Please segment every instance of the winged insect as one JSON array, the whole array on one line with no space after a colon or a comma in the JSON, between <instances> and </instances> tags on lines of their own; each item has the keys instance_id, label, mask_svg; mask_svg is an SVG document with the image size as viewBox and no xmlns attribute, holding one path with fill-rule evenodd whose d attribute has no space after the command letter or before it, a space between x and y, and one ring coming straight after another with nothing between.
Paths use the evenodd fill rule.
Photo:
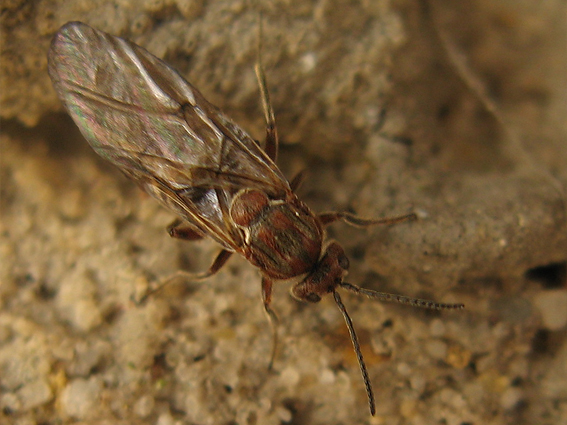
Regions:
<instances>
[{"instance_id":1,"label":"winged insect","mask_svg":"<svg viewBox=\"0 0 567 425\"><path fill-rule=\"evenodd\" d=\"M215 240L222 248L207 271L192 277L202 279L218 272L234 252L240 254L260 270L263 305L274 330L273 360L276 344L276 314L270 309L274 281L303 277L291 289L292 296L301 301L316 303L326 294L332 295L346 322L360 367L367 394L371 414L375 415L375 399L357 335L337 289L341 288L370 298L432 309L462 309L463 304L445 304L365 289L344 281L350 263L338 242L325 240L325 227L340 220L357 227L382 224L391 224L417 219L414 213L391 218L366 219L342 212L315 214L293 193L303 179L301 175L289 182L277 167L278 136L264 75L259 63L256 68L267 126L265 142L262 146L209 102L175 70L140 46L77 22L69 22L54 35L49 54L49 73L58 96L88 142L99 155L113 163L144 190L181 218L168 228L170 236L187 240L196 240L208 236Z\"/></svg>"}]
</instances>

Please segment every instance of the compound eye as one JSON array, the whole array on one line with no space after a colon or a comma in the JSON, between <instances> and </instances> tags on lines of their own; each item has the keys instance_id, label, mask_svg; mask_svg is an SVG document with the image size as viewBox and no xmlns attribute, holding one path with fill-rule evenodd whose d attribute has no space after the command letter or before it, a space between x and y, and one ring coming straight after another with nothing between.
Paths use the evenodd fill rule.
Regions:
<instances>
[{"instance_id":1,"label":"compound eye","mask_svg":"<svg viewBox=\"0 0 567 425\"><path fill-rule=\"evenodd\" d=\"M314 293L311 293L306 296L305 300L312 303L316 303L320 301L321 299L322 298L318 295Z\"/></svg>"}]
</instances>

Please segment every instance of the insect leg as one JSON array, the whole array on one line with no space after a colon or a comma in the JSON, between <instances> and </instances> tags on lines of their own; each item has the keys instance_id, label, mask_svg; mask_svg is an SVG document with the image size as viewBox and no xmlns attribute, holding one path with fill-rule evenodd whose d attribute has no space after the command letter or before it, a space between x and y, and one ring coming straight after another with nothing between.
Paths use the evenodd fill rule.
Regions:
<instances>
[{"instance_id":1,"label":"insect leg","mask_svg":"<svg viewBox=\"0 0 567 425\"><path fill-rule=\"evenodd\" d=\"M233 252L225 250L221 250L207 271L198 273L193 273L181 270L179 270L161 280L157 286L145 293L137 303L140 304L144 303L148 298L164 288L167 285L179 278L189 281L198 281L203 280L213 275L219 271L231 256Z\"/></svg>"},{"instance_id":2,"label":"insect leg","mask_svg":"<svg viewBox=\"0 0 567 425\"><path fill-rule=\"evenodd\" d=\"M278 338L278 334L277 329L278 319L274 311L270 308L273 281L265 277L262 277L262 298L265 310L268 316L272 330L273 339L272 350L269 364L268 369L271 370L273 365L277 348Z\"/></svg>"},{"instance_id":3,"label":"insect leg","mask_svg":"<svg viewBox=\"0 0 567 425\"><path fill-rule=\"evenodd\" d=\"M257 62L255 66L255 70L259 86L263 109L266 122L266 137L264 145L264 149L268 156L275 162L277 161L278 146L279 142L273 109L270 101L268 88L262 64L261 53L262 29L262 19L260 15L259 20L258 47Z\"/></svg>"},{"instance_id":4,"label":"insect leg","mask_svg":"<svg viewBox=\"0 0 567 425\"><path fill-rule=\"evenodd\" d=\"M204 238L204 235L200 233L192 227L187 225L183 226L183 222L181 219L177 219L166 228L168 232L171 237L186 240L199 240Z\"/></svg>"},{"instance_id":5,"label":"insect leg","mask_svg":"<svg viewBox=\"0 0 567 425\"><path fill-rule=\"evenodd\" d=\"M417 220L417 215L413 213L396 217L392 217L377 219L367 219L345 212L333 212L329 213L325 213L318 215L321 224L325 226L339 220L342 220L348 224L357 227L364 227L373 225L386 224L386 225L399 223L407 221L412 221Z\"/></svg>"}]
</instances>

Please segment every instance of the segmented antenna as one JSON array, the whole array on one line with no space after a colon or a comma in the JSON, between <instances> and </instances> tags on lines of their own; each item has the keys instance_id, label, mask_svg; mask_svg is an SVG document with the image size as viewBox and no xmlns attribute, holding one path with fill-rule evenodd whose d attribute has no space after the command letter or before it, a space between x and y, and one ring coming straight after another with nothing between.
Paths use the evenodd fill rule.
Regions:
<instances>
[{"instance_id":1,"label":"segmented antenna","mask_svg":"<svg viewBox=\"0 0 567 425\"><path fill-rule=\"evenodd\" d=\"M373 392L368 373L363 357L358 338L354 329L353 323L337 291L333 291L333 295L336 303L343 316L346 323L357 358L364 383L366 390L371 415L374 416L376 412L374 393Z\"/></svg>"},{"instance_id":2,"label":"segmented antenna","mask_svg":"<svg viewBox=\"0 0 567 425\"><path fill-rule=\"evenodd\" d=\"M459 303L455 304L439 303L434 301L415 298L394 294L385 293L367 289L346 282L342 282L338 285L357 294L363 295L373 299L377 299L382 301L395 302L406 305L422 308L438 310L445 309L463 309L465 304ZM345 320L359 365L366 391L371 415L374 416L376 411L375 403L375 399L373 391L358 339L351 319L337 291L333 290L333 294L335 301Z\"/></svg>"},{"instance_id":3,"label":"segmented antenna","mask_svg":"<svg viewBox=\"0 0 567 425\"><path fill-rule=\"evenodd\" d=\"M454 304L440 303L429 300L409 297L401 295L386 293L363 288L357 286L346 282L342 282L338 285L354 293L366 296L372 299L377 299L381 301L395 302L400 304L409 305L414 307L437 310L448 309L463 309L465 304L459 303Z\"/></svg>"}]
</instances>

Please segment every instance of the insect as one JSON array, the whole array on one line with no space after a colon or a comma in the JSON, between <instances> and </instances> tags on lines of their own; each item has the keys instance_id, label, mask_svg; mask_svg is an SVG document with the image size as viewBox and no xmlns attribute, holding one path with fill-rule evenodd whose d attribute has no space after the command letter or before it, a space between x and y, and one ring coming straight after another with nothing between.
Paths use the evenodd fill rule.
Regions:
<instances>
[{"instance_id":1,"label":"insect","mask_svg":"<svg viewBox=\"0 0 567 425\"><path fill-rule=\"evenodd\" d=\"M345 320L359 364L367 395L371 414L375 415L375 398L355 330L337 289L341 288L370 298L432 309L462 309L463 304L446 304L364 289L344 281L350 263L338 242L325 240L325 227L340 220L354 226L390 224L416 219L415 214L379 219L364 219L346 212L313 213L294 193L302 180L302 174L288 182L276 165L278 137L264 74L259 60L256 69L266 122L266 138L262 146L209 102L189 83L167 64L132 42L106 33L79 22L69 22L55 34L48 56L49 73L58 96L88 142L97 153L114 164L144 190L180 217L167 229L172 237L188 240L197 240L209 236L223 247L207 271L193 277L204 278L215 274L234 253L239 253L260 270L263 305L272 326L274 337L272 361L277 341L276 316L270 306L273 282L301 277L291 289L292 296L301 301L316 303L326 294L332 295Z\"/></svg>"}]
</instances>

